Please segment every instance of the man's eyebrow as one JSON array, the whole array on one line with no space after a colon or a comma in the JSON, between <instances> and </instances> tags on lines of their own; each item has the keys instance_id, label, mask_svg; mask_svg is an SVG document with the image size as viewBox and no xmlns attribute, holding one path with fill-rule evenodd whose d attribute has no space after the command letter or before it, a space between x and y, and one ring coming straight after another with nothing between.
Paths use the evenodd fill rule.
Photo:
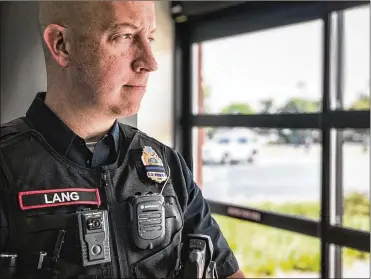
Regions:
<instances>
[{"instance_id":1,"label":"man's eyebrow","mask_svg":"<svg viewBox=\"0 0 371 279\"><path fill-rule=\"evenodd\" d=\"M116 30L122 28L130 28L134 30L140 29L138 27L133 24L129 23L125 23L125 22L123 23L118 23L113 25L108 28L108 29L112 30Z\"/></svg>"},{"instance_id":2,"label":"man's eyebrow","mask_svg":"<svg viewBox=\"0 0 371 279\"><path fill-rule=\"evenodd\" d=\"M139 27L131 23L127 23L126 22L122 23L118 23L113 25L108 28L110 30L117 30L121 28L129 28L134 30L138 30L139 28ZM155 27L154 29L149 32L151 33L155 33L156 29Z\"/></svg>"}]
</instances>

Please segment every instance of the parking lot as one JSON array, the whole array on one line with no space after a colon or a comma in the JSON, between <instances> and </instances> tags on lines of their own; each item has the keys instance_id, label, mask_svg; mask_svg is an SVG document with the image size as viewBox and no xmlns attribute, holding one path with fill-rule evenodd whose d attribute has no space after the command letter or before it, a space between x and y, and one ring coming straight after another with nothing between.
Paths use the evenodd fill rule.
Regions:
<instances>
[{"instance_id":1,"label":"parking lot","mask_svg":"<svg viewBox=\"0 0 371 279\"><path fill-rule=\"evenodd\" d=\"M319 201L321 180L321 149L319 145L315 145L307 152L303 147L281 146L266 146L262 148L256 162L252 164L244 163L229 165L203 165L203 192L205 197L212 200L241 203L245 203L245 201L275 201L304 200ZM343 185L345 194L355 191L369 193L370 173L370 166L369 151L364 152L361 145L353 144L346 144L343 148Z\"/></svg>"}]
</instances>

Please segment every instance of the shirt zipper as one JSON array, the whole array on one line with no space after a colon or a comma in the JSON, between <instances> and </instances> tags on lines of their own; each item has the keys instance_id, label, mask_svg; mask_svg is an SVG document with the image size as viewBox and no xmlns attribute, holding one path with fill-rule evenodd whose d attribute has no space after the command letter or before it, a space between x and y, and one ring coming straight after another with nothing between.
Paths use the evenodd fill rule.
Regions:
<instances>
[{"instance_id":1,"label":"shirt zipper","mask_svg":"<svg viewBox=\"0 0 371 279\"><path fill-rule=\"evenodd\" d=\"M120 256L120 252L118 250L117 241L116 237L117 233L115 223L113 219L114 217L111 212L112 204L111 205L112 197L111 188L109 187L107 179L107 174L105 170L102 170L101 175L101 177L102 185L105 191L107 204L108 213L108 217L110 226L113 230L111 234L112 242L114 246L114 247L111 248L111 254L114 250L116 253L117 261L119 268L117 271L118 273L118 278L126 278L126 273L124 269L123 262ZM123 275L125 276L120 276Z\"/></svg>"}]
</instances>

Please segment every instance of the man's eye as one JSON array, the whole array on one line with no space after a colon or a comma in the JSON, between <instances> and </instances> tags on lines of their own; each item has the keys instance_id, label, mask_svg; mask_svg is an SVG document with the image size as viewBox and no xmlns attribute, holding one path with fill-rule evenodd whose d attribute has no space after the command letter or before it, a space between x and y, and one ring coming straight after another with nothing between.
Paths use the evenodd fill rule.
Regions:
<instances>
[{"instance_id":1,"label":"man's eye","mask_svg":"<svg viewBox=\"0 0 371 279\"><path fill-rule=\"evenodd\" d=\"M122 35L122 38L127 39L131 39L132 37L132 35L130 34L126 34Z\"/></svg>"},{"instance_id":2,"label":"man's eye","mask_svg":"<svg viewBox=\"0 0 371 279\"><path fill-rule=\"evenodd\" d=\"M148 41L151 43L155 41L155 38L148 38Z\"/></svg>"},{"instance_id":3,"label":"man's eye","mask_svg":"<svg viewBox=\"0 0 371 279\"><path fill-rule=\"evenodd\" d=\"M122 39L131 39L132 37L132 35L130 34L125 34L121 35L118 35L113 37L114 40L116 41Z\"/></svg>"}]
</instances>

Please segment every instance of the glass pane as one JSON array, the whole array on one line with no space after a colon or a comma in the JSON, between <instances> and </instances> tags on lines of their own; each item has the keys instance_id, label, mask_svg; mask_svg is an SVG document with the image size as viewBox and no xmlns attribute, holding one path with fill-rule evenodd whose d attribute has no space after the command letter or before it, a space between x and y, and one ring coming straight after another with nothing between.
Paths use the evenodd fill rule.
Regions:
<instances>
[{"instance_id":1,"label":"glass pane","mask_svg":"<svg viewBox=\"0 0 371 279\"><path fill-rule=\"evenodd\" d=\"M231 248L235 253L241 269L247 278L318 278L320 269L320 241L315 238L253 223L213 214L213 216L219 225Z\"/></svg>"},{"instance_id":2,"label":"glass pane","mask_svg":"<svg viewBox=\"0 0 371 279\"><path fill-rule=\"evenodd\" d=\"M332 133L332 175L332 212L331 225L339 225L357 230L370 231L370 136L370 129L345 129L336 131L333 128ZM335 205L339 202L338 206Z\"/></svg>"},{"instance_id":3,"label":"glass pane","mask_svg":"<svg viewBox=\"0 0 371 279\"><path fill-rule=\"evenodd\" d=\"M359 110L370 109L370 8L369 4L364 6L347 10L344 14L344 95L344 105L346 109Z\"/></svg>"},{"instance_id":4,"label":"glass pane","mask_svg":"<svg viewBox=\"0 0 371 279\"><path fill-rule=\"evenodd\" d=\"M193 132L194 142L193 148L194 172L197 183L203 190L204 195L207 199L263 209L271 211L319 219L320 167L321 146L318 142L320 134L318 131L307 130L247 129L242 128L224 129L207 128L203 129L195 128Z\"/></svg>"},{"instance_id":5,"label":"glass pane","mask_svg":"<svg viewBox=\"0 0 371 279\"><path fill-rule=\"evenodd\" d=\"M320 104L322 88L322 21L316 20L308 22L235 36L208 41L193 45L194 69L194 79L193 88L194 96L193 113L198 114L232 114L283 113L316 112L320 110Z\"/></svg>"},{"instance_id":6,"label":"glass pane","mask_svg":"<svg viewBox=\"0 0 371 279\"><path fill-rule=\"evenodd\" d=\"M343 248L342 250L343 264L342 272L343 274L343 278L370 278L370 253L368 253L348 248Z\"/></svg>"},{"instance_id":7,"label":"glass pane","mask_svg":"<svg viewBox=\"0 0 371 279\"><path fill-rule=\"evenodd\" d=\"M342 174L344 194L344 205L343 226L355 229L370 231L370 154L369 141L370 129L365 130L344 130L339 132L343 138L343 143L342 147L343 153L343 158L342 162L343 166L343 174Z\"/></svg>"}]
</instances>

